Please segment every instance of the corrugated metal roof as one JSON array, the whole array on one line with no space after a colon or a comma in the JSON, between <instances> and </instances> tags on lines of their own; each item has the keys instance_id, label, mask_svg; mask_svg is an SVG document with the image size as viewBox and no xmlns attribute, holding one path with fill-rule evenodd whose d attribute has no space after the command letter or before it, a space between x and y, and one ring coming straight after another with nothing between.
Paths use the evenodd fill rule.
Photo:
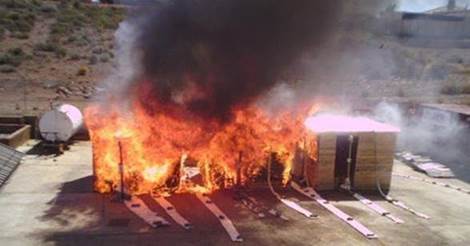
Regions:
<instances>
[{"instance_id":1,"label":"corrugated metal roof","mask_svg":"<svg viewBox=\"0 0 470 246\"><path fill-rule=\"evenodd\" d=\"M24 156L24 153L20 152L16 150L15 149L3 144L0 144L0 187L5 183L13 172L14 172Z\"/></svg>"}]
</instances>

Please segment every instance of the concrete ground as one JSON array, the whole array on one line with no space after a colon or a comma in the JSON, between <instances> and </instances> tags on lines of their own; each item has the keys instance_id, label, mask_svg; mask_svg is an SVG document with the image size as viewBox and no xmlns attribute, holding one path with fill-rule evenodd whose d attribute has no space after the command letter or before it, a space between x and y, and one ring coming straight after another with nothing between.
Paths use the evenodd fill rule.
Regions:
<instances>
[{"instance_id":1,"label":"concrete ground","mask_svg":"<svg viewBox=\"0 0 470 246\"><path fill-rule=\"evenodd\" d=\"M430 220L421 219L384 201L377 196L368 196L396 216L404 220L405 224L398 225L378 215L347 195L336 192L321 193L339 208L361 222L378 235L378 239L368 240L314 202L304 198L291 190L282 191L284 195L299 202L302 206L319 215L317 219L308 219L279 203L271 194L267 188L258 188L250 191L251 195L264 203L277 208L282 211L289 221L271 217L259 219L250 211L234 200L229 192L220 192L212 195L213 200L232 220L244 239L244 243L232 243L215 217L192 195L178 195L169 198L179 212L195 225L192 230L186 231L173 222L149 196L141 196L148 206L159 213L173 223L169 227L153 229L126 209L122 204L111 201L110 197L92 192L92 180L91 147L89 142L76 142L63 156L55 157L29 154L10 179L0 190L0 245L141 245L427 245L470 245L470 195L446 188L397 177L393 177L390 195L403 201L415 209L432 217ZM426 177L397 161L394 166L394 173ZM443 180L470 190L470 185L457 179ZM29 146L22 146L24 150Z\"/></svg>"}]
</instances>

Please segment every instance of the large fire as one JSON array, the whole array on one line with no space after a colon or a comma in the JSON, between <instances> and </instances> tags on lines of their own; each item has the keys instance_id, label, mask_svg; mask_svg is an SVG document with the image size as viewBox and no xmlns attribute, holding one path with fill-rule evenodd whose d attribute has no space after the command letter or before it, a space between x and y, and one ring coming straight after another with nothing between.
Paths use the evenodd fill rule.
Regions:
<instances>
[{"instance_id":1,"label":"large fire","mask_svg":"<svg viewBox=\"0 0 470 246\"><path fill-rule=\"evenodd\" d=\"M233 110L233 119L227 122L192 120L163 112L149 113L139 100L134 100L130 110L121 110L117 105L104 107L98 104L88 107L85 112L86 123L89 129L93 146L95 187L98 192L109 192L120 183L121 172L118 164L123 163L123 177L129 193L138 194L159 191L186 192L211 192L218 189L231 187L236 184L245 185L259 175L262 170L266 168L269 157L272 153L283 166L283 182L287 183L296 149L306 145L301 143L307 135L304 125L305 118L312 109L289 112L272 115L253 105ZM184 166L198 167L202 180L197 184L193 182L181 182Z\"/></svg>"}]
</instances>

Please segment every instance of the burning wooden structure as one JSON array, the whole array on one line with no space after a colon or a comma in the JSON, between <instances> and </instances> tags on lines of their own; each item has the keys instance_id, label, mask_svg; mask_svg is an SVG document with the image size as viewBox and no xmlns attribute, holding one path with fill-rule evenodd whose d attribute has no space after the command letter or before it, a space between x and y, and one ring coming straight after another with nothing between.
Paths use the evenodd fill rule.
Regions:
<instances>
[{"instance_id":1,"label":"burning wooden structure","mask_svg":"<svg viewBox=\"0 0 470 246\"><path fill-rule=\"evenodd\" d=\"M112 191L124 179L131 193L144 193L160 189L181 192L209 192L218 189L248 184L265 170L268 157L272 153L277 156L283 167L282 173L284 184L292 177L297 180L305 178L311 186L323 190L334 189L346 184L360 190L376 190L379 183L384 191L389 189L397 134L400 130L392 126L361 117L352 117L332 115L322 115L311 117L304 116L300 121L286 117L280 121L271 121L259 112L253 114L248 110L239 115L235 122L213 132L206 133L190 124L179 126L179 132L165 119L157 119L162 122L153 121L153 117L146 114L137 115L141 119L138 126L133 123L123 123L125 118L114 118L123 120L121 127L117 122L102 125L98 121L92 134L94 157L95 187L98 192ZM202 179L202 186L188 187L186 183L181 182L185 175L183 168L190 166L198 169ZM127 136L119 135L119 131L127 132ZM159 122L160 128L152 127ZM195 136L195 130L199 130L199 135ZM168 129L161 128L167 123ZM200 144L194 147L191 143ZM297 123L305 120L304 124Z\"/></svg>"},{"instance_id":2,"label":"burning wooden structure","mask_svg":"<svg viewBox=\"0 0 470 246\"><path fill-rule=\"evenodd\" d=\"M141 194L154 191L189 192L209 192L219 189L248 184L265 169L270 155L275 153L277 162L282 165L284 184L288 181L296 144L307 133L302 121L307 117L301 114L282 114L274 118L268 116L259 109L251 107L236 111L233 121L225 124L214 122L199 122L164 114L150 115L137 104L131 117L126 117L118 111L106 111L96 107L90 107L85 114L93 145L93 159L95 182L95 190L99 192L111 192L124 179L130 194ZM183 167L193 167L198 169L202 179L198 185L181 182L182 176L184 176Z\"/></svg>"},{"instance_id":3,"label":"burning wooden structure","mask_svg":"<svg viewBox=\"0 0 470 246\"><path fill-rule=\"evenodd\" d=\"M355 189L369 191L377 190L377 186L379 183L382 189L388 190L390 184L397 134L399 133L399 129L392 126L361 117L352 117L333 115L320 115L306 119L306 125L308 129L316 133L316 137L310 145L315 146L316 154L314 159L302 158L295 163L293 169L293 175L299 177L305 177L310 185L320 190L329 190L334 189L346 184Z\"/></svg>"},{"instance_id":4,"label":"burning wooden structure","mask_svg":"<svg viewBox=\"0 0 470 246\"><path fill-rule=\"evenodd\" d=\"M213 131L190 122L177 121L164 115L150 115L136 107L132 118L122 117L118 112L104 113L105 119L97 116L103 113L99 108L91 108L85 113L92 131L95 190L99 192L107 192L119 189L121 197L129 209L153 227L168 225L165 220L151 212L135 195L150 193L172 218L185 229L190 229L191 223L176 212L171 204L162 197L174 193L193 193L219 221L233 241L244 240L231 221L211 200L210 193L216 190L235 187L241 203L262 218L266 209L253 199L246 196L240 186L248 186L266 170L266 180L272 194L286 206L309 218L317 216L297 203L281 196L275 190L271 182L271 164L278 163L282 169L279 173L284 184L291 181L307 180L307 187L297 182L290 183L294 189L314 200L369 239L377 238L376 234L349 215L340 210L321 197L313 188L332 189L347 185L360 190L376 190L379 183L383 190L388 190L390 184L397 128L365 118L330 115L307 116L313 112L297 115L285 115L279 118L270 118L257 108L246 108L237 112L234 121L223 125ZM351 191L352 195L370 209L398 224L403 221L358 193ZM282 215L270 208L268 212L282 219ZM123 193L131 195L130 201L124 198Z\"/></svg>"}]
</instances>

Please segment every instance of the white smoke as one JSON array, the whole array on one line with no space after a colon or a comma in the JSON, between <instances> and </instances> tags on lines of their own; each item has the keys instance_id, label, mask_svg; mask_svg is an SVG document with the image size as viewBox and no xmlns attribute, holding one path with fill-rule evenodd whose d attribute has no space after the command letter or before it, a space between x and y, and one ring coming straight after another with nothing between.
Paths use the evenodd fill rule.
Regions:
<instances>
[{"instance_id":1,"label":"white smoke","mask_svg":"<svg viewBox=\"0 0 470 246\"><path fill-rule=\"evenodd\" d=\"M114 92L111 94L121 93L122 88L125 88L128 83L135 77L140 69L139 58L138 60L140 54L135 50L134 46L135 42L135 38L138 34L138 30L136 23L127 21L124 21L120 23L118 30L114 33L115 40L116 63L114 67L114 71L108 77L105 81L104 85L106 86L109 91Z\"/></svg>"},{"instance_id":2,"label":"white smoke","mask_svg":"<svg viewBox=\"0 0 470 246\"><path fill-rule=\"evenodd\" d=\"M407 105L401 105L385 102L381 102L376 107L374 113L376 119L393 125L399 127L401 131L398 138L398 149L410 151L422 154L428 154L437 159L457 159L465 154L465 146L461 146L463 142L466 142L465 137L467 133L467 126L460 121L459 117L452 113L441 110L426 107L414 108Z\"/></svg>"},{"instance_id":3,"label":"white smoke","mask_svg":"<svg viewBox=\"0 0 470 246\"><path fill-rule=\"evenodd\" d=\"M257 101L258 106L260 106L267 111L271 113L276 113L285 110L285 109L294 107L298 101L296 97L297 95L297 90L291 84L285 83L280 83L273 88L267 93L263 96Z\"/></svg>"}]
</instances>

